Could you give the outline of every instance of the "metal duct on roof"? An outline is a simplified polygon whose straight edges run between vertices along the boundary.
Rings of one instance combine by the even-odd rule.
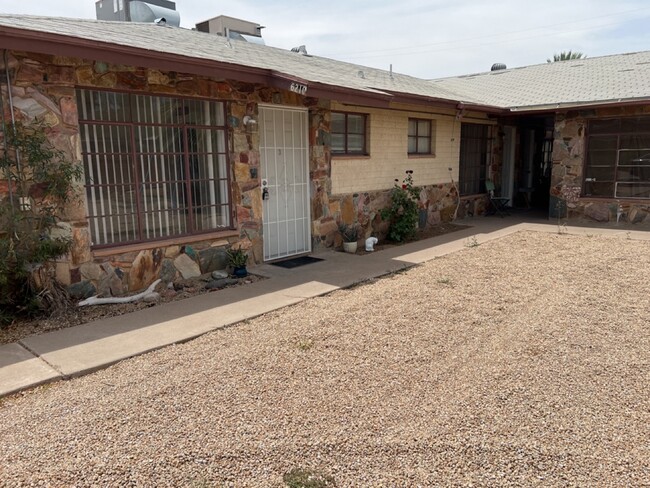
[[[249,34],[240,34],[243,39],[248,42],[254,43],[260,45],[265,45],[265,41],[262,37],[247,35]]]
[[[136,22],[153,23],[156,19],[165,18],[167,25],[178,27],[180,26],[180,13],[174,10],[140,1],[131,1],[129,6],[131,21]]]

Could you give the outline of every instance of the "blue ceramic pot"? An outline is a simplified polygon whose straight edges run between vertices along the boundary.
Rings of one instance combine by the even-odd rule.
[[[245,267],[236,267],[234,268],[233,269],[233,275],[236,277],[240,278],[245,277],[248,275],[247,268]]]

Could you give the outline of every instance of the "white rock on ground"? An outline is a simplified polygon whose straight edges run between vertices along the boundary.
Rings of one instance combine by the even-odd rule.
[[[282,474],[299,465],[333,476],[339,486],[642,486],[650,481],[650,334],[648,322],[650,243],[621,239],[521,233],[435,260],[409,271],[303,303],[200,338],[127,361],[85,377],[40,388],[4,400],[0,407],[0,460],[2,486],[282,486]]]

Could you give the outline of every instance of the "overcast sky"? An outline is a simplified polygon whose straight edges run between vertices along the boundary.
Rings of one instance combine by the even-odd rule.
[[[512,67],[543,63],[555,53],[566,50],[580,51],[591,57],[650,49],[650,2],[646,0],[491,0],[333,0],[323,1],[251,0],[232,0],[225,2],[210,0],[176,0],[176,8],[180,14],[182,27],[192,28],[196,23],[221,14],[249,20],[264,25],[263,36],[268,45],[287,49],[304,44],[310,54],[386,69],[392,64],[395,71],[424,78],[433,78],[488,71],[493,63],[500,62]],[[0,0],[0,12],[53,16],[95,18],[95,0]]]

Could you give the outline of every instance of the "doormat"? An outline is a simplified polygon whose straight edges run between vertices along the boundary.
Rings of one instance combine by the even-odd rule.
[[[276,262],[271,263],[272,265],[281,267],[283,268],[290,269],[324,260],[321,258],[317,258],[309,256],[303,256]]]

